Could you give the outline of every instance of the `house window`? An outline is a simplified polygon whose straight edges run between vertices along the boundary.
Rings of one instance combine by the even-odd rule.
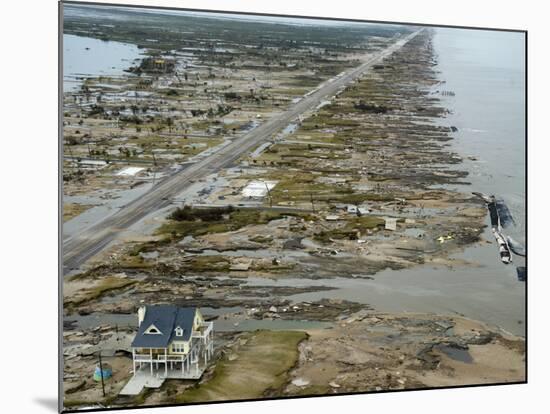
[[[183,329],[179,327],[177,327],[175,331],[176,335],[176,336],[180,337],[183,336]]]
[[[144,332],[147,334],[163,334],[153,325],[152,325]]]
[[[173,352],[183,353],[185,350],[184,343],[174,343],[173,342],[172,347]]]

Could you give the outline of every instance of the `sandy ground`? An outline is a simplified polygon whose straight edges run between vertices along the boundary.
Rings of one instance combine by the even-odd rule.
[[[113,376],[105,380],[105,398],[103,394],[101,382],[95,381],[93,378],[94,371],[98,362],[97,356],[77,357],[73,357],[65,360],[64,382],[65,398],[64,403],[66,408],[77,406],[87,406],[100,404],[102,406],[109,406],[113,400],[117,398],[118,394],[132,374],[132,358],[121,354],[110,357],[102,357],[102,363],[109,364],[112,368]]]
[[[489,329],[483,324],[459,317],[447,318],[433,315],[413,314],[393,315],[375,313],[359,317],[353,316],[332,329],[308,331],[310,338],[301,345],[300,363],[292,373],[292,378],[301,380],[305,385],[299,387],[291,383],[285,390],[285,394],[307,394],[372,391],[480,384],[504,383],[525,381],[525,352],[523,339]],[[440,345],[446,352],[440,351]]]

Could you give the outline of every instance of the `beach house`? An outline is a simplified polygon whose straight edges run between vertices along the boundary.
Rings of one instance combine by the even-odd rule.
[[[132,351],[134,376],[139,373],[147,373],[158,378],[199,379],[213,354],[213,322],[206,322],[198,308],[192,307],[179,307],[172,305],[154,305],[152,306],[143,306],[138,309],[138,331],[131,345]]]

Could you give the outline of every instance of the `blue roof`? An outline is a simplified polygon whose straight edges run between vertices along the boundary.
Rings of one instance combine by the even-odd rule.
[[[151,306],[146,306],[145,316],[131,345],[132,347],[143,348],[167,348],[173,339],[178,340],[187,341],[191,338],[193,323],[196,311],[196,307],[187,307],[183,308],[172,305],[155,305]],[[161,333],[150,334],[145,333],[153,324]],[[177,338],[175,331],[179,326],[183,331],[183,336]]]

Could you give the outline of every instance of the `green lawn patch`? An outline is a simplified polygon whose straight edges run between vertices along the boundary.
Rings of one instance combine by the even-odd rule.
[[[212,378],[205,382],[185,391],[176,397],[179,403],[202,402],[226,400],[242,400],[256,398],[264,396],[268,393],[272,395],[277,393],[288,381],[288,373],[296,364],[299,356],[298,345],[301,341],[307,339],[307,333],[299,331],[267,331],[261,330],[243,335],[241,344],[237,345],[229,354],[217,362]]]

